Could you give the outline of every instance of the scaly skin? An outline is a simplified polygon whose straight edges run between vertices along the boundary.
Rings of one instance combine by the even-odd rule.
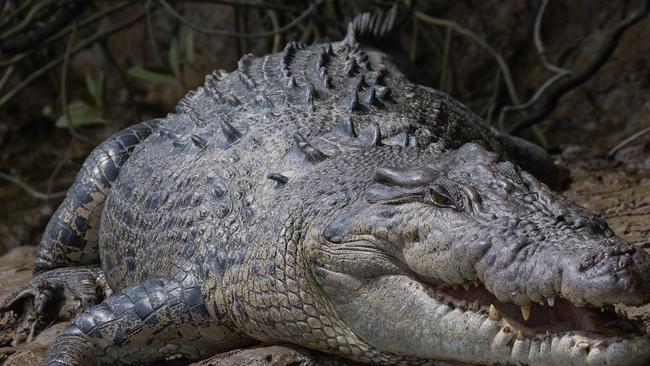
[[[540,149],[511,137],[499,135],[461,104],[438,91],[412,84],[381,53],[359,48],[353,27],[343,42],[309,46],[290,43],[283,52],[260,58],[244,55],[235,73],[215,72],[179,103],[176,114],[128,130],[102,144],[93,154],[47,231],[36,262],[41,284],[51,268],[98,264],[114,294],[77,316],[70,327],[52,344],[46,364],[147,363],[181,355],[192,360],[255,342],[288,342],[372,364],[432,364],[439,360],[475,364],[580,365],[642,365],[650,362],[650,340],[633,321],[614,320],[627,327],[626,332],[612,330],[583,306],[605,307],[618,303],[637,305],[650,301],[650,257],[614,236],[605,222],[559,195],[508,160],[513,160],[549,184],[560,185],[565,171]],[[554,309],[571,315],[571,320],[543,326],[539,317],[558,317]],[[15,306],[30,295],[9,299],[3,308]],[[89,200],[82,194],[91,188],[103,193]],[[510,308],[522,306],[522,315],[513,315]],[[100,216],[99,225],[82,225]],[[40,307],[39,316],[53,316]],[[124,139],[135,131],[139,139]],[[537,308],[538,301],[554,305]]]

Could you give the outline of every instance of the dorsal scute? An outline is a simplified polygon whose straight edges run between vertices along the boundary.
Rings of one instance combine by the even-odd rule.
[[[352,45],[364,39],[372,39],[377,40],[389,34],[393,28],[395,24],[397,16],[397,1],[385,14],[379,13],[362,13],[356,16],[348,25],[347,33],[343,42]]]
[[[269,110],[302,109],[307,112],[316,112],[321,108],[335,108],[343,112],[358,114],[366,114],[375,109],[382,109],[391,101],[389,89],[396,82],[390,81],[391,75],[379,57],[373,57],[356,42],[349,44],[344,41],[306,46],[299,42],[289,42],[281,52],[261,57],[257,57],[251,54],[244,55],[239,61],[237,70],[229,73],[219,69],[207,75],[202,87],[187,94],[179,103],[178,113],[191,113],[191,111],[203,111],[200,113],[235,113],[246,110],[263,114]],[[195,108],[191,105],[197,101],[201,97],[206,97],[200,102],[210,104],[209,108],[201,107]],[[202,118],[192,118],[200,123]]]

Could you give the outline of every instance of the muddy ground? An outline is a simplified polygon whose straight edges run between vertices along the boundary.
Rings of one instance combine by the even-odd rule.
[[[607,152],[627,137],[650,126],[650,41],[650,18],[626,32],[615,54],[591,80],[564,96],[555,110],[539,127],[545,141],[540,140],[539,135],[527,132],[524,136],[538,143],[542,143],[571,169],[573,182],[566,195],[604,218],[617,234],[645,250],[650,250],[650,133],[630,143],[611,156]],[[125,125],[171,111],[175,100],[184,90],[139,85],[127,93],[119,82],[109,85],[113,96],[111,113],[114,118],[107,125],[80,129],[83,139],[72,138],[67,130],[54,127],[58,100],[55,89],[44,79],[27,91],[22,98],[0,112],[0,171],[16,176],[42,193],[64,191],[71,183],[84,158],[99,141]],[[430,7],[437,16],[451,19],[483,36],[504,55],[522,98],[530,97],[548,77],[532,44],[532,24],[539,1],[514,1],[506,3],[493,1],[432,1]],[[34,247],[60,199],[41,200],[16,185],[0,179],[0,255],[0,299],[30,278]],[[612,2],[580,0],[568,2],[550,2],[544,24],[544,36],[550,59],[568,68],[575,69],[587,63],[604,34],[638,5],[635,1]],[[450,93],[479,113],[493,93],[491,84],[496,70],[494,60],[472,42],[454,37],[451,70],[454,80]],[[261,346],[250,349],[230,352],[200,363],[206,365],[337,365],[345,362],[319,353],[287,346]],[[65,324],[55,324],[30,343],[15,347],[8,346],[12,331],[9,319],[0,320],[0,365],[36,365],[41,361],[53,336],[64,328]],[[439,51],[423,46],[408,60],[409,32],[405,32],[391,51],[413,80],[434,87],[440,86],[439,73],[441,64]],[[236,48],[227,40],[214,41],[196,36],[197,55],[207,71],[218,67],[231,70],[237,61]],[[117,35],[110,41],[119,63],[140,62],[147,56],[139,54],[142,29],[136,29],[128,34]],[[73,63],[81,71],[106,62],[97,60],[97,49],[81,54]],[[201,24],[209,13],[196,8],[187,14]],[[627,309],[630,316],[650,317],[645,309]],[[218,16],[227,23],[230,16],[225,10]],[[431,32],[432,38],[444,36],[444,32]],[[263,47],[253,43],[259,55]]]

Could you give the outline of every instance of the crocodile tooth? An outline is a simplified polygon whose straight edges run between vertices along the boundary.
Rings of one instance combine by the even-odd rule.
[[[549,306],[553,307],[555,302],[555,297],[550,297],[546,299]]]
[[[501,319],[501,317],[498,311],[494,305],[492,304],[490,304],[488,315],[491,320],[497,321]]]
[[[480,310],[480,304],[478,300],[475,300],[472,305],[473,310],[477,311]]]
[[[516,336],[518,340],[523,340],[525,339],[524,335],[522,331],[518,331]]]
[[[524,321],[526,321],[530,318],[531,308],[531,304],[521,305],[521,311]]]
[[[462,286],[465,291],[469,291],[470,287],[469,284],[463,284]]]

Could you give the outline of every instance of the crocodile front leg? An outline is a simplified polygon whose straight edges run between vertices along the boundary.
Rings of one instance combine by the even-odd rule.
[[[49,322],[71,317],[102,300],[106,294],[110,294],[110,288],[103,282],[97,284],[97,278],[103,278],[103,271],[99,270],[98,230],[100,218],[105,199],[120,170],[138,145],[154,131],[156,120],[138,124],[122,130],[107,139],[92,152],[83,165],[66,197],[49,222],[42,237],[34,264],[34,277],[29,284],[0,303],[0,312],[11,309],[18,318],[16,332],[13,343],[17,344],[36,336]],[[62,303],[66,303],[63,313],[59,314],[57,307]]]
[[[140,364],[181,357],[192,359],[204,358],[213,354],[236,348],[251,343],[250,339],[222,325],[210,315],[203,299],[200,287],[184,287],[173,281],[161,280],[150,280],[121,291],[98,305],[89,309],[74,319],[72,325],[56,338],[50,350],[45,364],[51,366],[64,366],[98,364]]]

